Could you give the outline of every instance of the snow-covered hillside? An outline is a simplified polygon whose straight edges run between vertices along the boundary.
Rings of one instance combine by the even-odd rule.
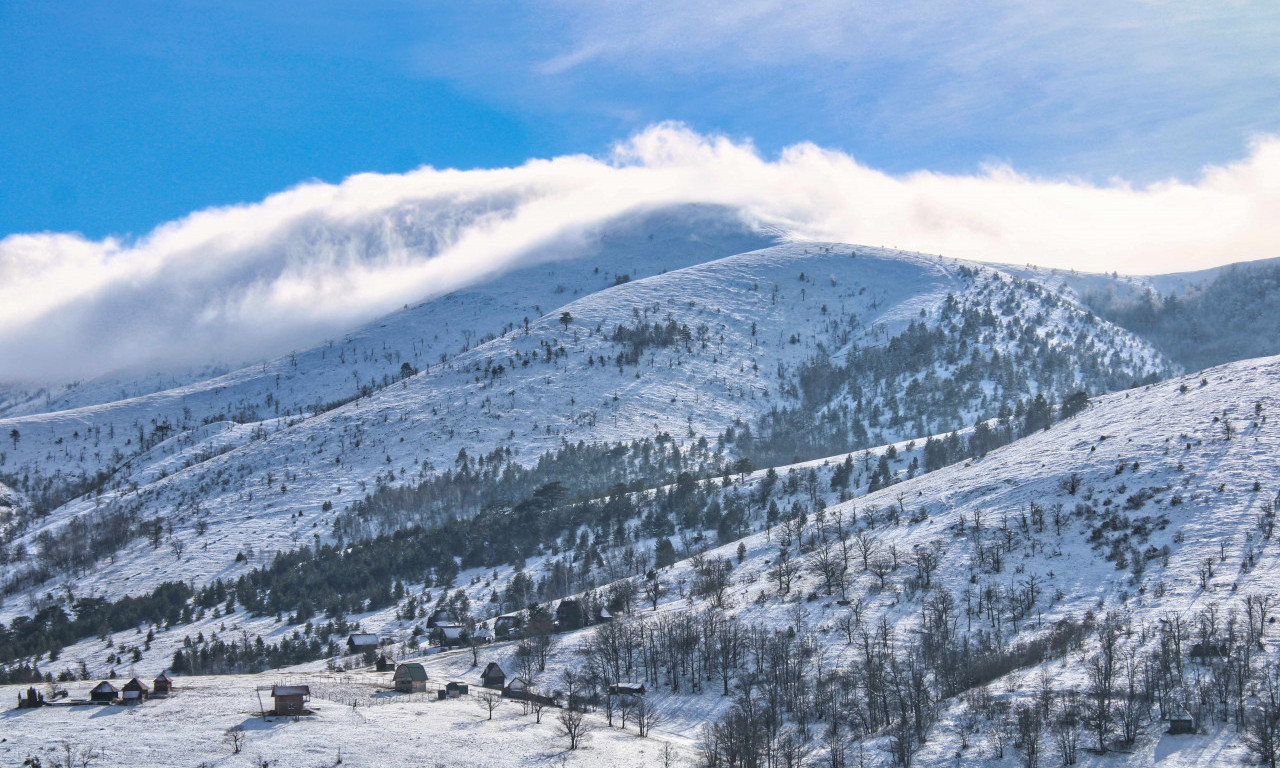
[[[408,483],[453,466],[461,450],[478,457],[500,449],[509,460],[527,464],[569,442],[608,443],[667,433],[688,446],[703,438],[714,443],[727,427],[779,413],[794,424],[813,418],[839,434],[850,423],[859,444],[870,446],[965,426],[1035,394],[1111,389],[1168,369],[1146,344],[1039,287],[992,270],[927,256],[834,244],[795,243],[676,269],[646,278],[619,281],[633,266],[619,254],[537,268],[408,311],[463,335],[462,351],[433,360],[437,346],[423,344],[413,361],[370,347],[382,329],[366,329],[365,341],[314,350],[292,381],[280,373],[281,390],[310,381],[312,366],[326,374],[349,369],[355,384],[366,361],[418,370],[350,403],[313,415],[275,415],[274,402],[297,404],[313,394],[277,401],[270,393],[242,418],[199,424],[181,413],[184,389],[133,400],[0,422],[0,432],[17,431],[4,472],[25,482],[31,498],[66,487],[96,490],[64,504],[23,534],[29,553],[39,537],[109,517],[113,529],[159,518],[173,553],[162,557],[155,538],[106,547],[116,560],[112,571],[79,574],[78,584],[105,594],[150,588],[178,570],[198,583],[248,566],[234,559],[249,546],[265,556],[326,535],[335,512],[380,486]],[[512,320],[495,309],[515,295],[543,296],[530,314]],[[761,423],[757,440],[780,445],[788,424]],[[495,317],[507,321],[475,337],[469,329]],[[240,371],[252,387],[275,381]],[[222,386],[199,385],[198,392],[219,394]],[[116,469],[113,476],[98,484],[103,466]],[[673,267],[702,251],[671,257]],[[440,334],[439,343],[446,349],[458,339]]]
[[[1246,598],[1273,594],[1280,567],[1271,530],[1279,481],[1280,427],[1269,418],[1280,405],[1280,358],[1266,358],[1097,398],[1084,413],[981,457],[898,483],[780,525],[696,555],[656,573],[665,590],[653,611],[642,597],[610,627],[676,627],[685,617],[786,631],[809,661],[799,672],[837,680],[865,674],[866,642],[883,643],[903,657],[924,638],[946,632],[979,648],[1024,649],[1041,640],[1048,650],[991,678],[985,697],[970,693],[931,699],[924,743],[913,748],[913,765],[933,766],[980,760],[992,765],[1021,764],[1024,749],[977,710],[1013,713],[1048,696],[1052,713],[1074,693],[1086,701],[1091,684],[1086,661],[1097,652],[1096,626],[1114,620],[1123,658],[1157,659],[1173,623],[1181,642],[1214,642],[1218,632],[1256,633],[1262,649],[1251,665],[1262,670],[1274,659],[1275,629],[1246,611]],[[254,726],[260,756],[296,765],[294,733],[325,723],[329,748],[368,749],[367,729],[396,729],[405,717],[467,738],[467,748],[484,751],[513,739],[533,739],[510,757],[512,765],[533,764],[563,748],[553,726],[540,727],[509,701],[491,724],[473,701],[441,704],[378,694],[375,678],[327,676],[314,664],[290,673],[363,712],[319,701],[318,719],[284,728]],[[631,675],[651,681],[650,700],[666,717],[648,742],[605,725],[603,711],[590,716],[601,731],[573,761],[627,760],[642,746],[651,765],[663,740],[677,745],[682,764],[691,764],[702,726],[734,711],[741,699],[723,695],[718,680],[673,691],[664,670],[649,668],[641,654]],[[1080,765],[1195,765],[1244,759],[1240,736],[1205,709],[1199,735],[1165,736],[1158,708],[1144,702],[1135,718],[1135,742],[1105,756],[1090,754],[1085,730],[1077,760]],[[213,745],[225,729],[249,716],[252,688],[280,675],[195,680],[186,695],[209,702],[190,723],[192,739]],[[155,674],[192,635],[295,632],[267,617],[252,619],[238,612],[185,627],[157,628],[140,662],[117,665],[119,674]],[[599,652],[593,627],[559,636],[535,682],[547,689],[564,687],[564,674]],[[841,732],[847,750],[874,765],[893,764],[892,727],[868,731],[851,719]],[[93,743],[115,755],[136,755],[134,743],[171,706],[142,709]],[[424,657],[431,679],[478,681],[469,650]],[[142,629],[67,647],[63,659],[94,658],[140,646]],[[47,717],[60,738],[82,745],[84,710],[25,712],[23,723]],[[397,620],[403,601],[393,608],[357,617],[365,629],[405,640],[414,621]],[[505,567],[495,580],[485,572],[459,574],[459,584],[477,603],[516,573]],[[1166,695],[1195,697],[1193,679],[1213,680],[1216,658],[1212,653],[1180,671],[1185,686]],[[519,669],[517,643],[499,643],[479,650],[479,661]],[[833,583],[823,559],[839,559],[842,542],[851,544],[849,567]],[[723,587],[708,592],[702,578],[712,565],[729,564]],[[1055,652],[1052,639],[1077,627],[1091,627],[1067,651]],[[813,759],[824,757],[823,723],[810,720]],[[758,492],[759,472],[727,484],[725,491]],[[29,735],[7,747],[16,759],[34,747]],[[1043,760],[1057,760],[1050,733],[1044,733]],[[772,492],[784,500],[789,492],[782,483]]]

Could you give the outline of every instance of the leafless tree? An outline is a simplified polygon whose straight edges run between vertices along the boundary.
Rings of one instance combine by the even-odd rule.
[[[232,748],[232,754],[239,754],[242,750],[248,734],[242,725],[236,725],[227,729],[224,735],[224,741]]]
[[[878,539],[866,531],[861,531],[853,537],[853,544],[862,561],[862,571],[869,570],[870,564],[870,559],[878,552],[880,547]]]
[[[585,715],[581,712],[570,709],[563,709],[557,717],[557,721],[559,725],[559,733],[569,740],[569,750],[575,750],[581,745],[592,729],[590,725],[585,719]]]
[[[535,722],[540,724],[543,711],[548,705],[548,697],[531,688],[529,690],[530,697],[526,700],[528,710],[532,712],[535,716]]]
[[[631,707],[633,718],[636,722],[639,736],[643,737],[648,736],[651,729],[663,723],[665,719],[663,714],[656,706],[648,702],[642,695]]]
[[[494,710],[498,708],[503,702],[503,698],[500,692],[492,690],[482,690],[477,695],[477,700],[481,708],[487,711],[487,720],[492,720]]]
[[[645,599],[651,604],[652,609],[656,611],[657,605],[661,597],[666,591],[665,586],[655,573],[652,578],[647,579],[644,584],[643,592]]]

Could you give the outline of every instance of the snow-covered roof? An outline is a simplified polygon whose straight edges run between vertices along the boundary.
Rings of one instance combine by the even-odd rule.
[[[353,633],[348,638],[350,643],[357,646],[364,645],[378,645],[378,635],[370,633]]]
[[[309,686],[305,685],[274,685],[271,690],[271,696],[274,698],[285,696],[310,696]]]

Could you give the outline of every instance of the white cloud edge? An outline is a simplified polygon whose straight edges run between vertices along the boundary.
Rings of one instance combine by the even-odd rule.
[[[172,360],[240,360],[246,355],[272,354],[352,327],[401,305],[438,295],[520,264],[537,246],[584,230],[627,211],[666,204],[711,203],[737,207],[758,220],[783,224],[799,237],[888,246],[983,261],[1109,272],[1152,273],[1183,271],[1273,256],[1280,232],[1280,138],[1257,136],[1246,159],[1205,169],[1195,182],[1171,180],[1142,186],[1029,177],[1003,165],[965,176],[922,171],[898,177],[863,166],[847,154],[802,143],[765,158],[749,144],[667,123],[649,127],[617,145],[604,159],[578,155],[528,161],[519,167],[469,171],[421,169],[403,174],[357,174],[338,184],[308,182],[254,203],[199,211],[157,228],[137,241],[93,240],[66,233],[19,234],[0,239],[0,380],[78,376]]]

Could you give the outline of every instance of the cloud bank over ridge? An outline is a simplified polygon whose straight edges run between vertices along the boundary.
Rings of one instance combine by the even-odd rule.
[[[1073,180],[1031,178],[1001,166],[971,176],[922,172],[896,177],[862,165],[849,155],[801,143],[767,159],[747,144],[666,124],[652,127],[617,145],[609,157],[565,156],[502,169],[462,171],[425,168],[403,174],[360,174],[337,184],[306,183],[253,204],[201,211],[157,228],[137,241],[93,240],[62,233],[20,234],[0,239],[0,381],[87,377],[112,371],[255,359],[319,341],[408,303],[433,297],[534,259],[570,253],[595,228],[619,214],[654,206],[709,202],[736,207],[752,220],[783,227],[798,237],[897,247],[971,259],[1097,271],[1161,273],[1274,256],[1280,225],[1280,138],[1259,139],[1248,157],[1234,164],[1207,168],[1195,182],[1171,181],[1137,187],[1118,181],[1101,186]]]

